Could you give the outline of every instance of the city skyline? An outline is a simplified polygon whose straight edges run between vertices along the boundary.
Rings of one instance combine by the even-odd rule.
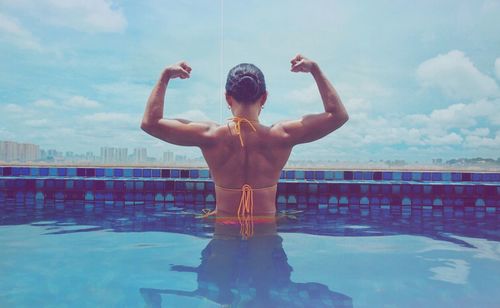
[[[133,166],[138,165],[161,166],[185,166],[208,167],[202,156],[190,157],[170,151],[163,152],[160,157],[148,156],[146,148],[132,148],[132,152],[128,155],[128,148],[109,147],[101,147],[99,156],[90,151],[81,154],[71,151],[62,152],[55,149],[42,149],[39,145],[0,140],[0,163],[24,163],[32,164],[45,163],[57,165],[114,165]],[[300,168],[309,167],[330,167],[383,168],[399,168],[424,166],[429,167],[434,166],[468,168],[472,167],[491,170],[500,168],[500,156],[496,158],[454,158],[447,160],[440,158],[433,158],[431,163],[425,162],[399,160],[359,161],[319,160],[315,159],[301,160],[288,160],[285,167],[296,167]]]
[[[0,5],[0,47],[2,71],[0,78],[0,140],[17,140],[63,151],[100,153],[100,147],[147,147],[149,155],[161,158],[164,151],[172,151],[188,157],[201,157],[200,148],[175,146],[155,139],[140,130],[140,121],[148,97],[163,67],[185,59],[193,69],[190,79],[170,81],[165,106],[165,117],[214,121],[225,125],[225,119],[231,115],[225,104],[223,90],[226,75],[230,68],[241,62],[254,63],[263,70],[269,93],[268,100],[259,120],[265,125],[322,111],[322,102],[311,75],[290,73],[289,60],[299,52],[317,61],[337,90],[349,113],[350,120],[336,132],[316,142],[298,145],[292,152],[291,160],[307,160],[312,152],[317,160],[362,161],[399,160],[429,162],[438,156],[446,160],[461,157],[495,157],[500,151],[500,42],[500,1],[420,1],[415,3],[330,1],[261,1],[239,2],[199,1],[194,4],[172,1],[167,4],[153,0],[137,2],[93,0],[94,6],[75,0],[58,1],[38,0],[7,1]],[[305,14],[308,18],[297,18],[296,11]]]

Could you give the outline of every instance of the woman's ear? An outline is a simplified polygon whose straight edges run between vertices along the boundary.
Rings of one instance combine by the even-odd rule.
[[[225,98],[227,103],[231,108],[233,103],[233,99],[226,91],[225,93]]]
[[[260,102],[261,106],[265,106],[264,105],[266,102],[268,94],[267,90],[262,96],[261,95]]]

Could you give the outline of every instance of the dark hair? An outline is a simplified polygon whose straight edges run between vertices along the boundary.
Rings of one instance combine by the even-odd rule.
[[[238,101],[244,103],[253,103],[263,95],[266,91],[264,75],[260,69],[254,65],[249,63],[242,63],[232,68],[229,72],[225,88],[226,88],[226,93]]]

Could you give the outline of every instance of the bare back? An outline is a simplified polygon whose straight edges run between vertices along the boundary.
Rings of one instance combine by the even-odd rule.
[[[243,184],[248,184],[255,188],[266,187],[275,185],[279,179],[281,171],[289,158],[292,149],[291,145],[284,143],[282,137],[284,133],[278,126],[267,127],[259,123],[253,124],[257,131],[253,131],[249,125],[245,123],[241,123],[241,133],[244,144],[243,148],[237,135],[235,129],[235,124],[231,122],[225,125],[220,125],[216,127],[214,133],[216,142],[208,146],[204,146],[200,147],[210,169],[212,177],[217,185],[230,188],[241,188]]]

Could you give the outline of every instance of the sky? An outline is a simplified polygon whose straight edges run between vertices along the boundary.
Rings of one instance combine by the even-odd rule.
[[[140,130],[140,122],[148,96],[163,69],[169,65],[185,59],[193,69],[190,79],[170,81],[167,93],[164,117],[223,122],[231,115],[223,99],[225,79],[230,68],[241,62],[255,63],[264,72],[269,93],[267,105],[261,114],[261,123],[269,125],[281,120],[297,119],[306,114],[322,112],[322,102],[311,75],[290,73],[290,59],[299,53],[317,62],[337,90],[351,118],[341,129],[318,141],[295,146],[291,159],[358,161],[403,159],[409,162],[428,162],[435,158],[485,157],[497,159],[500,153],[500,0],[470,1],[251,1],[193,1],[21,0],[0,0],[0,139],[39,144],[42,148],[83,153],[87,151],[98,153],[100,147],[146,147],[152,156],[168,150],[194,157],[202,156],[197,147],[180,147],[155,139]]]

